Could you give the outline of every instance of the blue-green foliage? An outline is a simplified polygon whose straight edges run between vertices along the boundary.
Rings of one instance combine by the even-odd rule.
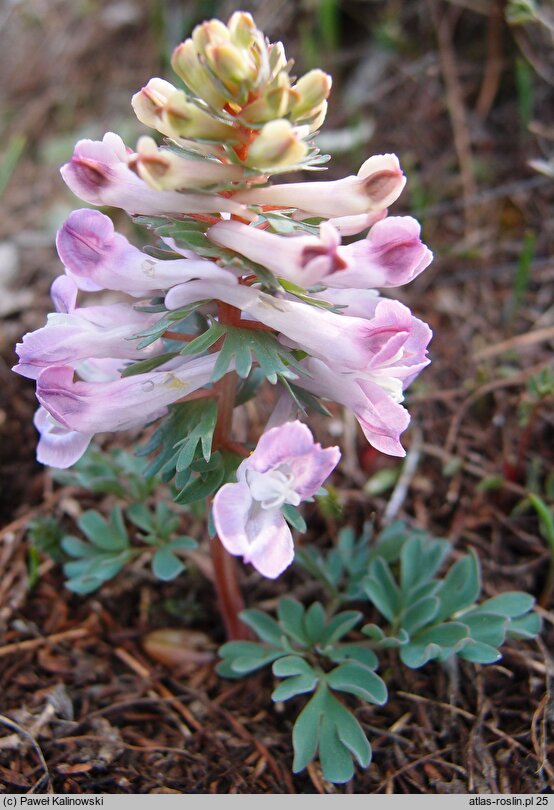
[[[369,703],[381,705],[387,701],[387,690],[384,682],[375,672],[378,662],[376,655],[365,643],[343,643],[342,638],[361,622],[362,615],[358,610],[342,611],[327,619],[322,603],[316,602],[306,609],[299,601],[289,598],[279,600],[277,620],[258,610],[246,610],[240,617],[256,634],[262,643],[246,641],[228,642],[220,650],[223,659],[218,668],[219,674],[236,679],[271,663],[274,675],[283,680],[272,693],[273,701],[286,701],[298,695],[314,693],[297,719],[293,733],[295,756],[293,768],[296,773],[305,768],[318,752],[326,778],[338,782],[348,781],[353,776],[354,760],[366,768],[371,758],[371,747],[357,719],[335,696],[336,692],[354,695]]]
[[[106,454],[92,447],[71,471],[55,471],[55,477],[58,482],[95,492],[115,496],[123,502],[123,506],[114,506],[107,521],[97,510],[88,510],[77,521],[77,527],[83,537],[64,533],[62,527],[55,520],[56,532],[50,523],[47,528],[50,540],[47,547],[44,539],[45,527],[31,528],[30,533],[34,546],[48,553],[58,561],[63,561],[69,590],[82,594],[90,593],[115,576],[131,561],[146,551],[150,551],[152,572],[160,580],[171,580],[184,571],[186,567],[179,553],[196,548],[197,544],[193,538],[179,534],[180,517],[163,501],[159,499],[154,508],[148,503],[155,490],[159,495],[160,477],[149,473],[147,461],[119,450]],[[189,452],[194,456],[198,443],[209,456],[211,433],[208,440],[204,432],[193,428],[179,444],[176,453]],[[211,411],[208,407],[205,412],[208,418]]]
[[[479,561],[473,552],[458,558],[445,573],[441,574],[452,544],[397,522],[385,528],[372,543],[369,526],[358,540],[351,528],[340,531],[337,546],[325,554],[310,546],[297,552],[297,562],[324,586],[330,597],[327,611],[319,601],[306,608],[297,601],[286,597],[279,600],[276,619],[258,610],[246,610],[241,617],[260,639],[223,644],[218,672],[225,677],[238,678],[271,664],[274,676],[283,680],[272,693],[273,701],[284,701],[300,695],[312,695],[298,716],[293,729],[294,769],[298,773],[318,755],[325,779],[342,783],[352,777],[355,762],[366,768],[371,758],[371,747],[355,715],[336,693],[349,695],[371,704],[381,705],[387,701],[387,687],[376,673],[379,650],[396,649],[404,665],[417,669],[432,660],[444,661],[454,655],[477,664],[493,663],[501,657],[499,648],[507,638],[532,639],[540,632],[540,617],[533,612],[534,598],[522,592],[508,592],[479,603],[481,584]],[[351,601],[367,603],[367,612],[376,611],[385,619],[382,623],[367,623],[360,628],[366,614],[358,610],[339,610],[342,605]],[[356,637],[347,638],[355,629]]]
[[[54,470],[53,475],[56,482],[69,486],[81,488],[95,494],[111,494],[127,501],[142,501],[153,495],[160,481],[147,474],[147,462],[143,459],[139,458],[120,449],[115,449],[107,453],[92,445],[85,454],[70,470]]]

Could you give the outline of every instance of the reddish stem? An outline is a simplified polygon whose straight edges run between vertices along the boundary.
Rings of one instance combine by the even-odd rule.
[[[235,559],[226,551],[218,537],[214,537],[210,545],[214,571],[214,583],[219,606],[229,641],[249,638],[249,631],[239,618],[239,614],[245,607],[238,578],[238,571]],[[235,402],[236,380],[236,372],[229,372],[215,384],[214,390],[218,398],[218,413],[213,442],[214,449],[227,447],[231,431],[233,411]],[[218,303],[219,322],[235,326],[240,320],[240,310],[223,303]]]

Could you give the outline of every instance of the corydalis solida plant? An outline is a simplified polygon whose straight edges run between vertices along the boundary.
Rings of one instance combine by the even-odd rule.
[[[296,418],[322,399],[341,403],[355,414],[369,443],[383,452],[404,456],[400,437],[410,418],[402,403],[404,390],[426,364],[430,329],[402,304],[375,291],[407,283],[427,267],[433,256],[420,240],[419,225],[413,218],[387,216],[387,209],[399,196],[406,181],[395,155],[370,156],[355,175],[332,181],[269,183],[272,176],[287,171],[320,169],[324,161],[312,139],[324,119],[332,79],[318,69],[294,80],[281,43],[269,44],[248,13],[236,12],[226,25],[214,19],[200,26],[174,52],[172,63],[185,88],[156,77],[133,97],[133,108],[140,121],[166,137],[160,148],[150,136],[141,138],[133,152],[112,132],[99,141],[81,140],[61,173],[69,188],[89,204],[121,208],[151,230],[157,245],[142,252],[115,231],[109,217],[91,208],[73,211],[58,233],[57,248],[66,271],[51,287],[55,310],[43,328],[25,336],[18,346],[18,372],[36,380],[39,408],[34,422],[40,433],[38,460],[56,467],[69,467],[81,457],[94,434],[158,423],[144,451],[155,455],[148,470],[174,482],[180,504],[213,497],[213,520],[222,544],[270,578],[279,575],[293,558],[292,536],[287,524],[301,525],[294,510],[302,500],[312,497],[339,460],[338,448],[322,448]],[[233,408],[255,394],[264,379],[275,388],[277,406],[252,456],[231,437]],[[211,543],[221,607],[230,635],[241,634],[237,616],[241,603],[231,559],[215,538]],[[78,295],[107,290],[118,292],[118,303],[77,306]],[[202,399],[217,406],[191,412],[190,405]],[[368,233],[345,245],[342,239]]]

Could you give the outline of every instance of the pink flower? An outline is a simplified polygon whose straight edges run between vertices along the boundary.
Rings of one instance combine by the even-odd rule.
[[[224,221],[212,226],[207,233],[208,238],[217,245],[231,249],[266,267],[278,276],[306,288],[322,283],[327,284],[327,279],[336,272],[344,271],[347,265],[339,254],[340,237],[333,227],[324,222],[320,227],[320,237],[305,235],[287,237],[279,235],[234,221]]]
[[[101,432],[124,430],[133,427],[143,425],[165,413],[166,406],[208,384],[218,355],[214,353],[208,356],[184,362],[171,370],[159,370],[104,382],[90,382],[74,379],[74,368],[66,366],[52,366],[42,371],[37,380],[37,398],[54,419],[69,430],[90,435]]]
[[[296,208],[310,216],[331,217],[347,217],[381,211],[386,208],[398,198],[407,180],[401,170],[398,159],[394,154],[371,156],[362,166],[357,175],[333,181],[294,183],[252,188],[234,195],[235,200],[249,204],[277,206],[285,208]]]
[[[166,295],[165,302],[168,309],[177,309],[195,300],[210,296],[240,309],[249,317],[256,319],[281,333],[286,342],[319,358],[338,371],[358,370],[379,379],[379,384],[389,385],[389,380],[398,389],[397,379],[413,378],[429,361],[426,356],[426,348],[432,334],[428,326],[412,316],[410,310],[398,301],[380,299],[375,308],[374,317],[367,319],[334,313],[299,302],[273,297],[256,289],[240,285],[230,275],[231,283],[214,282],[208,285],[204,282],[192,282],[174,287]]]
[[[47,325],[26,335],[15,347],[20,362],[12,369],[23,376],[36,379],[44,368],[55,365],[73,365],[77,362],[89,358],[99,358],[146,359],[158,353],[162,347],[158,340],[145,349],[137,349],[136,345],[141,338],[131,339],[136,335],[156,322],[160,315],[136,311],[131,305],[123,303],[75,308],[77,288],[70,277],[62,276],[53,283],[51,294],[56,306],[63,310],[48,315]]]
[[[155,215],[177,213],[206,213],[229,212],[248,217],[245,207],[235,201],[218,195],[206,193],[181,193],[173,191],[159,191],[151,188],[129,168],[128,163],[131,155],[120,137],[114,133],[108,132],[101,141],[83,140],[77,142],[71,161],[61,168],[62,177],[74,194],[92,205],[119,207],[132,214]]]
[[[368,442],[379,451],[390,455],[402,457],[406,454],[400,440],[400,435],[408,426],[410,419],[409,413],[379,384],[354,373],[342,374],[333,370],[320,360],[310,357],[302,363],[311,376],[302,376],[297,384],[313,394],[336,402],[344,406],[354,413]]]
[[[321,223],[319,237],[307,235],[293,236],[282,236],[234,221],[217,223],[208,230],[207,235],[216,244],[233,250],[266,267],[278,276],[307,288],[319,283],[328,287],[355,288],[393,287],[408,283],[432,262],[432,254],[419,238],[420,224],[412,217],[391,217],[374,223],[366,238],[342,247],[340,235],[330,223]]]
[[[44,407],[40,406],[34,416],[33,422],[40,436],[37,448],[37,460],[42,464],[58,468],[68,468],[78,461],[85,452],[94,434],[88,434],[72,431],[60,423]],[[122,361],[107,359],[103,360],[91,360],[78,364],[78,371],[81,378],[90,382],[105,382],[119,378],[120,374],[118,368]],[[53,287],[59,288],[65,286],[54,283]],[[67,277],[58,277],[57,282]]]
[[[237,471],[238,483],[225,484],[216,494],[213,504],[214,523],[220,540],[230,554],[242,556],[244,561],[253,565],[264,576],[275,579],[294,559],[293,537],[280,509],[285,505],[299,506],[300,502],[314,495],[338,463],[340,452],[337,447],[322,448],[315,443],[309,429],[297,420],[271,429],[263,434],[251,456],[243,461]]]
[[[71,213],[58,233],[56,242],[58,253],[68,273],[80,289],[88,291],[107,289],[126,292],[136,297],[143,297],[160,289],[165,289],[191,279],[224,279],[230,274],[214,263],[200,258],[192,259],[157,260],[130,244],[124,236],[115,232],[111,219],[100,212],[92,209],[77,209]]]

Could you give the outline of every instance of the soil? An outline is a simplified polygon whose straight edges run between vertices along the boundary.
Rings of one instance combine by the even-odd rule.
[[[65,189],[57,171],[79,137],[98,137],[113,127],[133,143],[140,130],[132,121],[128,98],[153,75],[168,75],[167,54],[203,15],[202,3],[96,2],[92,11],[64,0],[44,4],[19,3],[0,12],[0,70],[4,79],[0,108],[5,153],[24,147],[4,190],[0,235],[0,314],[0,559],[4,575],[0,584],[0,790],[4,792],[115,793],[550,793],[554,783],[551,691],[554,612],[547,580],[550,553],[534,513],[515,509],[532,487],[552,509],[552,399],[534,405],[528,381],[552,364],[554,313],[552,306],[554,183],[528,166],[530,161],[552,153],[553,115],[548,43],[539,25],[509,28],[497,0],[350,2],[300,7],[286,0],[275,13],[266,4],[244,3],[271,38],[282,38],[301,72],[318,64],[335,76],[327,131],[348,128],[355,143],[331,162],[330,178],[354,172],[369,153],[397,152],[410,182],[394,212],[416,215],[436,256],[433,266],[397,296],[433,327],[432,360],[407,398],[413,421],[405,444],[420,460],[396,509],[397,517],[453,542],[456,555],[475,547],[481,559],[485,596],[519,588],[536,596],[545,629],[537,642],[509,642],[498,665],[427,666],[412,672],[385,658],[381,671],[392,695],[385,708],[358,708],[357,715],[371,739],[374,761],[345,786],[328,785],[316,764],[300,775],[292,775],[291,727],[301,703],[272,704],[270,672],[235,683],[217,677],[212,660],[164,665],[147,655],[142,642],[151,630],[170,626],[183,632],[185,654],[191,630],[205,634],[208,653],[224,639],[211,584],[196,570],[172,583],[159,584],[141,564],[86,598],[65,590],[60,565],[41,556],[38,581],[30,581],[29,520],[53,515],[66,526],[85,508],[109,509],[113,500],[54,484],[50,473],[35,462],[34,395],[32,383],[11,373],[13,346],[23,333],[41,325],[49,309],[48,286],[61,269],[53,247],[54,230],[77,202]],[[362,491],[366,480],[399,463],[369,450],[349,419],[337,411],[331,426],[340,435],[344,464],[335,482],[346,522],[358,528],[368,519],[379,524],[392,492],[369,496]],[[247,605],[271,607],[282,592],[304,599],[318,594],[298,568],[272,583],[242,569]],[[337,524],[308,508],[308,540],[328,547],[336,538]],[[225,18],[237,5],[212,2],[213,15]],[[183,532],[203,533],[190,513],[183,514]],[[361,121],[375,133],[356,144],[355,131]],[[322,443],[330,443],[329,422],[322,420],[316,430]],[[106,437],[102,446],[124,446],[125,437]]]

